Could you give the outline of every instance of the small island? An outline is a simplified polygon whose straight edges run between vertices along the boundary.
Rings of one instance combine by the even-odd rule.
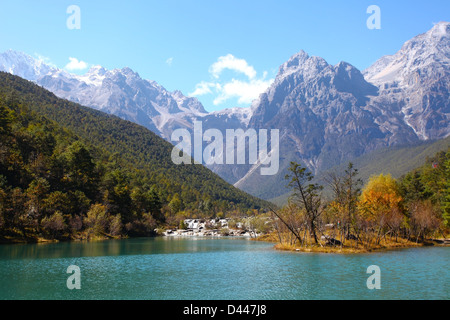
[[[304,167],[292,161],[286,178],[293,192],[288,204],[280,210],[270,209],[274,231],[258,239],[276,242],[275,249],[302,252],[338,253],[361,253],[402,248],[432,245],[448,245],[449,217],[449,176],[450,152],[440,152],[424,166],[407,174],[398,181],[388,174],[373,175],[363,187],[363,181],[357,178],[358,172],[351,162],[342,174],[331,172],[325,179],[332,199],[325,200],[322,191],[325,187],[313,182],[314,176]]]

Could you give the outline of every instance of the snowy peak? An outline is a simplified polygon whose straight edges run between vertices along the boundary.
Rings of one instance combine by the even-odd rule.
[[[179,107],[179,109],[185,112],[191,112],[195,114],[200,115],[206,114],[208,113],[204,108],[203,106],[197,98],[184,96],[181,91],[177,90],[176,90],[170,94],[176,101]]]
[[[368,100],[367,96],[377,95],[377,88],[365,80],[363,75],[357,68],[346,62],[341,62],[334,66],[329,64],[322,58],[308,55],[305,51],[300,51],[280,67],[280,71],[273,84],[252,104],[253,116],[250,125],[255,124],[256,118],[264,118],[263,122],[268,121],[281,114],[285,116],[291,112],[295,104],[297,109],[309,108],[322,110],[342,109],[344,105],[348,106],[356,102],[357,107],[362,105]],[[340,101],[339,103],[331,103],[331,100]]]
[[[448,128],[450,101],[450,22],[440,22],[427,32],[419,35],[406,42],[396,54],[383,57],[376,62],[364,72],[365,79],[374,84],[380,89],[380,96],[372,101],[372,105],[387,106],[394,110],[398,110],[405,124],[412,129],[416,136],[423,140],[443,138],[450,135]]]
[[[87,75],[93,75],[104,76],[107,72],[107,70],[106,69],[99,65],[94,65],[96,66],[92,66],[86,74]]]
[[[138,73],[134,71],[130,68],[128,67],[124,67],[119,71],[120,73],[128,78],[133,79],[142,80]]]
[[[84,75],[79,76],[73,75],[72,76],[73,78],[83,82],[87,85],[90,86],[100,86],[105,78],[107,73],[107,70],[101,66],[97,65],[90,68],[88,72]]]
[[[373,96],[377,95],[378,89],[374,86],[366,81],[363,75],[357,68],[346,62],[341,62],[333,67],[334,71],[334,75],[332,77],[332,85],[338,92],[351,94],[355,98],[357,99],[357,105],[360,106],[364,104],[367,100],[369,96]]]
[[[349,63],[341,62],[333,66],[320,57],[311,56],[302,51],[293,56],[281,66],[278,76],[270,88],[255,101],[252,106],[253,115],[248,125],[252,128],[280,128],[282,131],[280,144],[285,154],[293,153],[313,171],[323,170],[352,157],[358,156],[382,147],[404,144],[425,140],[445,138],[450,135],[448,127],[450,102],[450,62],[449,23],[445,22],[437,24],[430,30],[407,41],[395,55],[383,57],[363,73]]]
[[[269,100],[273,100],[282,93],[295,91],[297,95],[303,94],[307,96],[316,95],[326,89],[330,90],[334,89],[340,92],[354,93],[359,99],[363,95],[371,95],[376,94],[376,89],[370,84],[366,82],[362,73],[355,67],[349,63],[343,61],[334,66],[327,63],[327,61],[320,57],[310,56],[303,50],[291,57],[291,58],[279,68],[280,70],[273,84],[266,93]],[[260,102],[259,99],[253,106]]]
[[[338,79],[342,81],[355,83],[365,82],[364,78],[362,74],[357,68],[350,64],[346,62],[340,62],[340,63],[333,67],[335,76],[334,74],[335,82],[337,78]]]
[[[275,82],[280,82],[285,78],[293,74],[302,74],[305,78],[309,78],[318,73],[329,65],[323,58],[313,56],[309,56],[305,51],[301,50],[300,52],[294,55],[285,63],[279,68],[279,72],[276,78]]]
[[[250,108],[246,108],[234,107],[235,108],[230,108],[218,111],[216,111],[210,114],[218,118],[232,119],[233,118],[237,119],[238,122],[247,126],[252,116],[253,112],[254,111]]]
[[[51,67],[40,60],[20,52],[9,50],[0,55],[0,70],[5,71],[35,82],[51,91],[61,98],[67,99],[77,103],[110,113],[142,125],[159,134],[166,132],[165,125],[194,117],[202,117],[208,114],[201,103],[195,98],[184,96],[180,91],[170,92],[153,80],[146,80],[141,78],[138,73],[127,67],[120,69],[108,70],[99,65],[92,66],[84,75],[71,74],[65,70]]]
[[[359,70],[349,63],[342,61],[335,66],[334,67],[335,69],[337,74],[344,74],[342,73],[349,74],[360,74]]]
[[[450,23],[448,22],[440,22],[436,24],[435,25],[430,31],[426,33],[427,36],[431,38],[439,38],[437,39],[445,38],[449,38],[450,36]]]
[[[431,76],[431,73],[439,73],[444,71],[443,68],[450,66],[450,23],[446,22],[440,22],[427,32],[417,36],[406,42],[398,52],[391,56],[386,56],[381,58],[370,67],[364,71],[366,80],[375,84],[379,85],[387,83],[396,83],[402,86],[409,85],[411,81],[411,76],[418,77],[427,76]]]
[[[286,62],[280,67],[279,73],[281,74],[285,74],[294,72],[300,69],[305,62],[310,58],[308,54],[305,51],[301,50],[300,52],[294,55]]]
[[[36,59],[24,53],[11,50],[9,50],[0,54],[0,70],[19,76],[28,80],[35,81],[42,76],[44,76],[55,69],[46,64],[40,59]]]

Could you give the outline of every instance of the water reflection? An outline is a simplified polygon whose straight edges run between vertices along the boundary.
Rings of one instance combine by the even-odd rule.
[[[146,238],[119,240],[98,241],[66,242],[57,243],[17,245],[0,245],[0,259],[45,259],[87,257],[110,256],[141,255],[144,254],[172,254],[192,252],[200,253],[205,252],[237,249],[234,245],[233,240],[227,241],[217,241],[217,239],[193,238],[180,238],[163,237],[159,238]],[[255,244],[248,246],[247,250],[255,247]],[[242,241],[239,239],[233,239],[236,241]],[[242,250],[242,246],[238,249]]]

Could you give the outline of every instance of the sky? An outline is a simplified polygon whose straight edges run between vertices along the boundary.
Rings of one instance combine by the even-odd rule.
[[[128,67],[139,73],[142,78],[156,81],[169,91],[180,90],[186,95],[198,97],[208,112],[233,107],[248,107],[253,99],[266,90],[276,76],[279,67],[301,49],[314,56],[320,56],[333,65],[345,60],[363,71],[383,55],[393,54],[400,49],[404,42],[432,28],[434,23],[450,20],[450,0],[429,0],[425,1],[407,0],[316,0],[312,1],[296,0],[135,0],[120,1],[83,0],[0,0],[0,53],[10,49],[24,52],[57,67],[82,75],[93,65],[101,65],[108,69]],[[373,4],[379,8],[380,16],[374,16],[375,12],[367,10]],[[367,20],[379,23],[380,28],[373,29],[368,27]]]

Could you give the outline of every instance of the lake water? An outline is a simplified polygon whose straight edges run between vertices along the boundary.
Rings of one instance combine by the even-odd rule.
[[[380,253],[349,255],[312,254],[280,252],[273,249],[273,244],[239,239],[151,238],[96,242],[83,242],[0,246],[0,299],[128,299],[171,300],[285,300],[332,299],[449,299],[449,273],[450,251],[448,247],[435,247],[406,249]],[[377,265],[381,270],[381,290],[368,290],[366,283],[368,278],[367,267]],[[81,271],[81,290],[71,290],[67,288],[66,281],[71,274],[66,273],[69,265],[77,265]]]

